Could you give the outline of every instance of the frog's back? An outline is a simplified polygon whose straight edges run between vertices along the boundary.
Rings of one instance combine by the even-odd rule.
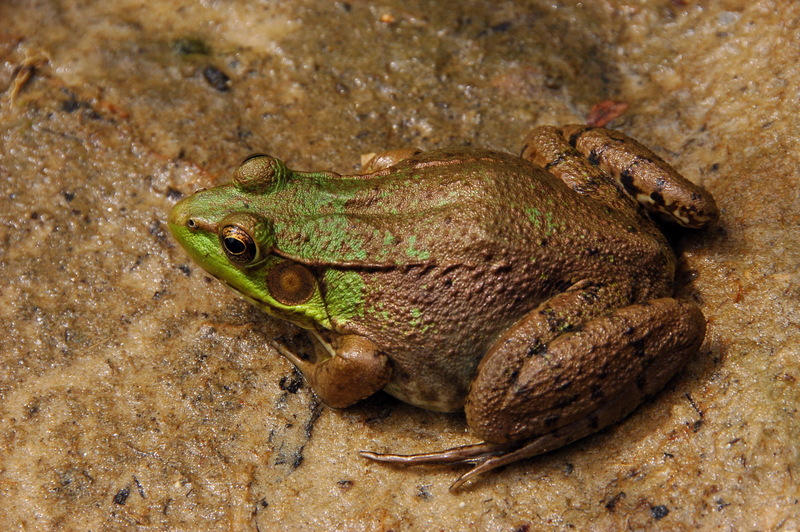
[[[387,265],[386,269],[365,271],[365,313],[346,324],[348,330],[376,339],[392,354],[395,377],[387,390],[410,403],[437,410],[458,410],[466,394],[475,367],[495,336],[552,294],[586,278],[604,280],[642,278],[642,286],[632,288],[644,296],[661,296],[671,283],[669,268],[664,268],[670,250],[656,228],[642,246],[642,234],[629,231],[638,212],[610,213],[604,206],[578,194],[544,169],[511,155],[485,150],[437,150],[409,159],[389,169],[363,176],[364,184],[379,181],[383,197],[375,196],[351,207],[351,228],[364,224],[358,234],[387,239],[365,247],[374,251],[367,261]],[[647,263],[654,263],[653,271],[664,270],[668,273],[655,279],[641,274]]]
[[[288,223],[276,224],[276,239],[285,255],[310,265],[376,268],[382,269],[423,265],[444,267],[500,265],[520,260],[567,270],[590,268],[589,263],[604,261],[594,253],[587,253],[584,262],[576,261],[575,246],[585,244],[601,249],[638,251],[643,235],[630,233],[630,227],[644,227],[652,236],[653,250],[666,247],[663,235],[632,205],[628,212],[612,212],[605,206],[575,192],[555,176],[528,161],[505,153],[475,148],[432,150],[402,161],[396,165],[370,174],[334,177],[314,184],[319,189],[308,196],[316,199],[302,210],[296,207],[302,201],[292,198],[284,202],[288,210],[283,217]]]
[[[359,190],[349,196],[342,211],[322,211],[321,216],[340,217],[346,220],[348,241],[366,252],[361,254],[363,262],[370,265],[401,266],[433,261],[441,264],[453,262],[474,262],[481,247],[494,250],[500,247],[529,249],[535,228],[530,222],[543,210],[535,207],[540,199],[566,204],[572,192],[555,177],[523,159],[505,153],[480,149],[462,148],[427,152],[401,162],[393,167],[362,176],[343,176],[343,181],[351,180]],[[320,257],[329,251],[319,248]]]
[[[434,259],[438,264],[483,262],[490,254],[493,258],[516,256],[535,261],[537,257],[552,260],[555,248],[575,246],[581,240],[599,245],[606,241],[618,248],[634,247],[641,235],[630,236],[629,228],[645,226],[653,235],[655,248],[664,245],[663,236],[636,208],[631,200],[631,210],[610,212],[606,206],[575,192],[554,175],[524,159],[505,153],[476,148],[439,149],[420,154],[381,171],[362,176],[364,192],[348,201],[346,212],[352,236],[367,240],[380,233],[383,242],[371,242],[366,248],[372,251],[371,261],[391,265],[418,264],[421,260]]]

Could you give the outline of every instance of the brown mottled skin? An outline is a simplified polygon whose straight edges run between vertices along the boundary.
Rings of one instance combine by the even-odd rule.
[[[470,461],[479,465],[455,484],[489,469],[561,446],[618,421],[664,384],[700,346],[705,332],[705,318],[696,306],[672,298],[676,259],[666,240],[646,211],[688,227],[700,227],[717,217],[712,196],[677,173],[652,152],[618,132],[580,126],[536,128],[526,140],[521,157],[473,148],[430,151],[402,150],[377,154],[361,176],[292,173],[268,158],[239,169],[240,191],[224,190],[226,200],[209,215],[205,206],[221,193],[206,191],[202,201],[190,198],[175,207],[170,222],[176,237],[208,270],[271,313],[310,329],[324,354],[310,361],[278,345],[279,350],[300,368],[322,401],[341,408],[383,389],[405,401],[429,409],[466,412],[469,427],[484,444],[424,455],[405,456],[362,453],[376,460],[410,463]],[[183,227],[190,233],[222,232],[220,219],[235,204],[272,217],[269,222],[248,221],[265,235],[254,239],[268,257],[251,269],[240,266],[233,276],[215,263],[207,266],[208,246],[200,254],[178,234]],[[264,269],[278,297],[248,288],[262,278]],[[345,227],[352,238],[345,241],[319,227]],[[238,272],[254,276],[251,285],[238,283]],[[288,172],[288,184],[274,185],[279,172]]]

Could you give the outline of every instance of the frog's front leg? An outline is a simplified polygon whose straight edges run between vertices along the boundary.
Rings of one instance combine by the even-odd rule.
[[[336,408],[343,408],[351,405],[372,395],[386,386],[391,378],[392,370],[388,357],[371,341],[363,337],[351,334],[335,337],[332,344],[325,346],[332,356],[316,362],[311,362],[300,357],[281,344],[273,343],[274,347],[297,367],[308,381],[317,396],[327,405]]]

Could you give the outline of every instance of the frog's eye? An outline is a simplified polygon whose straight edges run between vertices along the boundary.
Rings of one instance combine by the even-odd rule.
[[[245,158],[233,175],[233,180],[239,189],[250,192],[259,193],[266,193],[274,190],[284,183],[288,175],[289,171],[283,162],[271,156],[260,154],[255,154]]]
[[[259,262],[271,252],[275,243],[275,236],[272,222],[260,216],[247,212],[233,212],[219,222],[218,238],[223,251],[229,260],[241,266],[252,266]]]
[[[220,239],[226,256],[232,261],[243,265],[252,263],[259,259],[259,249],[254,240],[246,231],[239,227],[234,225],[228,225],[223,227],[220,233]]]
[[[305,267],[299,264],[288,261],[284,261],[271,268],[267,274],[266,281],[267,287],[272,297],[282,304],[292,306],[304,303],[312,297],[316,289],[316,281],[312,273]]]

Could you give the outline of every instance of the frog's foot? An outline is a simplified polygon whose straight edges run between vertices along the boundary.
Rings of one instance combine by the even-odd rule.
[[[360,455],[375,461],[401,464],[406,465],[439,464],[452,465],[466,463],[482,462],[489,458],[503,454],[513,447],[506,444],[496,444],[483,442],[483,443],[461,446],[436,452],[405,455],[360,451]]]
[[[318,398],[327,405],[336,408],[344,408],[368,397],[385,387],[391,379],[392,369],[387,356],[370,340],[356,335],[343,335],[336,338],[334,344],[323,346],[332,356],[316,362],[306,360],[294,353],[284,345],[274,341],[270,344],[295,365],[308,381]],[[322,341],[316,334],[317,340]]]
[[[558,449],[579,439],[598,431],[601,422],[604,426],[614,420],[619,420],[638,406],[638,402],[630,400],[641,392],[636,384],[587,415],[548,433],[538,435],[521,442],[505,443],[494,443],[486,442],[453,448],[437,452],[409,455],[386,454],[363,451],[359,455],[376,461],[406,465],[440,464],[449,465],[472,464],[472,468],[456,480],[450,487],[450,491],[456,491],[464,484],[480,475],[515,462],[537,456]]]
[[[462,485],[480,475],[523,459],[532,457],[560,447],[572,440],[566,441],[560,432],[543,435],[523,443],[502,444],[485,442],[476,444],[457,447],[437,452],[405,455],[360,451],[360,455],[371,460],[408,466],[430,464],[447,465],[473,464],[472,468],[458,478],[450,487],[450,491],[457,491]]]
[[[512,456],[517,452],[518,445],[508,444],[497,444],[485,442],[484,443],[462,446],[436,452],[409,455],[389,454],[362,451],[358,454],[373,461],[406,465],[442,464],[446,465],[475,464],[472,469],[457,479],[450,487],[450,491],[455,491],[468,480],[480,474],[520,459]]]

